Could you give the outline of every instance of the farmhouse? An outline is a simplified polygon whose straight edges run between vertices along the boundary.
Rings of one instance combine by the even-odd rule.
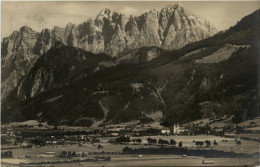
[[[171,130],[166,128],[165,128],[161,130],[161,133],[164,134],[170,134],[171,132]]]

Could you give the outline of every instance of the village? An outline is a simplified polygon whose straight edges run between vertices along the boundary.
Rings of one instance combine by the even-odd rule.
[[[193,156],[197,155],[193,151],[200,151],[200,158],[211,155],[203,151],[210,151],[216,153],[226,152],[227,155],[236,157],[235,154],[239,157],[243,156],[256,157],[257,149],[255,145],[259,143],[259,118],[252,120],[240,125],[234,125],[228,122],[233,116],[224,116],[219,118],[198,120],[187,124],[175,124],[171,127],[164,127],[158,122],[147,122],[135,121],[117,124],[104,125],[96,128],[86,127],[80,127],[60,125],[49,125],[45,122],[40,122],[33,120],[20,123],[3,124],[1,137],[2,147],[1,154],[2,160],[2,165],[12,164],[11,161],[16,162],[21,165],[37,165],[57,163],[58,164],[93,163],[99,161],[105,162],[115,160],[119,157],[124,157],[129,154],[144,160],[143,156],[148,149],[155,154],[167,154],[178,155],[182,157]],[[249,162],[256,162],[256,158]]]

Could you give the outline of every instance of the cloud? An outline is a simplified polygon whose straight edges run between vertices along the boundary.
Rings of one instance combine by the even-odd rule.
[[[37,29],[42,29],[42,28],[47,26],[47,22],[46,19],[50,17],[51,17],[51,15],[45,12],[38,12],[40,13],[36,13],[33,15],[28,15],[26,16],[26,20],[27,22],[31,22],[39,28]]]
[[[135,15],[139,14],[140,12],[140,11],[134,8],[130,7],[124,7],[116,10],[117,12],[125,14],[126,16]]]

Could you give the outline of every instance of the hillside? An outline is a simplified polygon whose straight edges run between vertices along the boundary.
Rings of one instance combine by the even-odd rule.
[[[164,52],[152,60],[134,64],[123,64],[99,70],[84,77],[59,87],[55,87],[40,93],[36,96],[22,100],[18,99],[15,95],[9,97],[7,101],[2,106],[2,119],[8,121],[19,121],[33,119],[55,123],[75,125],[88,125],[101,119],[101,123],[115,122],[123,122],[137,119],[141,117],[145,114],[161,111],[164,116],[164,125],[170,125],[176,122],[183,123],[202,118],[212,117],[227,114],[235,114],[234,122],[240,122],[244,117],[252,117],[259,114],[258,79],[259,34],[259,21],[259,9],[257,11],[244,18],[237,24],[225,32],[221,32],[210,38],[204,40],[189,44],[181,49]],[[56,57],[60,50],[54,47],[50,51],[52,56]],[[74,50],[71,46],[64,51],[69,50]],[[59,75],[63,73],[58,72]]]

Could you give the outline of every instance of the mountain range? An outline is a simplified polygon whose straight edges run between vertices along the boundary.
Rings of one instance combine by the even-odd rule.
[[[78,25],[69,23],[64,29],[56,26],[52,29],[44,29],[40,32],[37,32],[26,26],[21,27],[19,31],[15,31],[9,36],[3,39],[1,48],[2,52],[2,98],[4,99],[18,84],[23,77],[28,74],[33,65],[39,57],[50,49],[57,40],[68,46],[76,47],[94,53],[104,53],[112,57],[116,57],[124,52],[131,51],[137,48],[154,46],[166,49],[178,49],[191,42],[194,42],[214,35],[218,31],[210,23],[203,18],[195,15],[184,9],[184,7],[180,4],[176,4],[167,6],[160,11],[152,10],[144,13],[140,16],[136,17],[131,15],[129,19],[124,15],[108,9],[104,9],[97,15],[95,20],[89,20]]]
[[[113,122],[122,122],[134,120],[143,117],[149,117],[154,113],[159,112],[163,114],[162,120],[164,125],[170,125],[176,122],[182,123],[197,119],[208,117],[213,117],[225,114],[235,114],[234,120],[240,121],[246,110],[246,117],[251,117],[257,115],[259,101],[258,92],[258,81],[259,31],[259,10],[245,17],[234,26],[223,32],[216,33],[216,29],[205,20],[189,13],[179,3],[165,8],[158,12],[154,10],[145,13],[138,17],[124,18],[122,14],[118,14],[107,9],[102,10],[97,16],[95,20],[78,25],[68,24],[65,29],[55,27],[53,30],[43,30],[40,34],[25,26],[5,39],[2,46],[2,98],[2,120],[9,121],[20,121],[32,119],[53,123],[90,126]]]

